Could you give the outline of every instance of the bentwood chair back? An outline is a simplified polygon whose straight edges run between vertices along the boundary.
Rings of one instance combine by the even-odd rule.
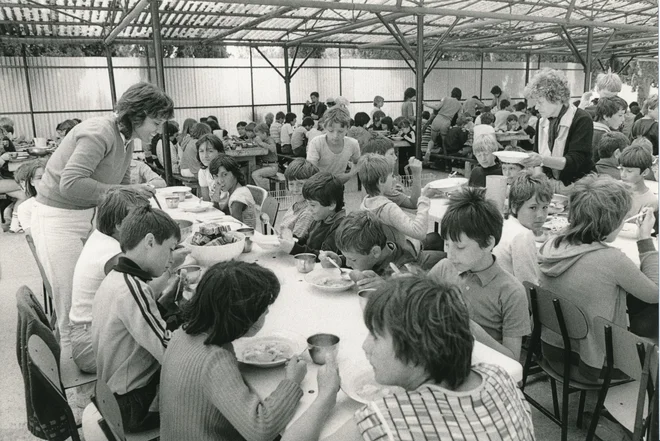
[[[52,304],[52,289],[50,284],[48,280],[44,269],[37,255],[36,249],[33,238],[31,236],[27,231],[25,237],[29,247],[37,265],[42,278],[43,288],[43,303],[44,311],[47,315],[51,316],[51,321],[54,326],[55,323],[55,319],[53,319],[54,311]]]
[[[658,348],[645,338],[634,335],[629,331],[601,317],[596,317],[594,330],[598,345],[605,354],[604,373],[604,380],[588,432],[587,441],[591,441],[594,437],[599,418],[603,408],[607,408],[609,415],[625,428],[632,436],[632,441],[640,441],[644,436],[648,440],[657,438],[657,432],[651,436],[653,428],[657,431],[657,400],[658,362]],[[635,381],[621,385],[610,387],[615,369],[621,372]]]

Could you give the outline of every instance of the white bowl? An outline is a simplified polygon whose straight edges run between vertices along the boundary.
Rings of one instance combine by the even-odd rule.
[[[492,154],[499,158],[501,162],[508,163],[518,164],[522,162],[522,160],[529,157],[528,153],[513,151],[499,151]]]
[[[341,378],[341,389],[352,399],[360,403],[365,404],[399,392],[406,392],[403,388],[397,386],[381,385],[376,382],[373,369],[367,365],[359,365],[352,363],[339,366],[342,373]]]
[[[468,179],[463,177],[454,177],[452,178],[447,178],[433,181],[428,184],[430,188],[443,191],[448,192],[455,190],[468,183]]]
[[[213,206],[213,202],[201,201],[197,202],[191,201],[189,202],[180,203],[179,207],[182,211],[186,212],[197,213],[206,211]]]
[[[275,235],[270,235],[256,234],[252,237],[252,241],[258,245],[265,250],[271,250],[278,249],[280,245],[280,239]]]
[[[230,234],[233,235],[239,239],[238,241],[227,245],[211,246],[197,246],[190,243],[192,236],[185,240],[185,246],[191,250],[191,256],[201,265],[207,267],[219,262],[229,261],[241,255],[244,249],[245,237],[243,234],[235,232],[230,232],[226,234]]]
[[[355,282],[345,279],[336,268],[319,268],[307,274],[304,278],[307,283],[322,291],[329,292],[340,292],[345,291],[355,286]]]
[[[248,338],[244,337],[236,340],[232,343],[236,356],[237,360],[242,363],[263,368],[267,368],[279,366],[283,364],[290,358],[303,352],[307,346],[304,336],[292,332],[284,331],[277,331],[266,335],[260,335]],[[259,357],[250,357],[248,353],[258,351],[266,351],[270,347],[274,347],[282,351],[282,356],[271,360],[260,360]]]

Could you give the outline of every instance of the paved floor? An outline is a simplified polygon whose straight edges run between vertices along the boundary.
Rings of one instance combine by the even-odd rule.
[[[23,380],[16,359],[16,323],[17,317],[15,295],[20,286],[26,285],[41,297],[41,280],[38,270],[27,245],[23,234],[0,233],[0,392],[0,441],[38,440],[27,431]],[[560,430],[539,412],[533,409],[533,416],[537,441],[560,440]],[[577,393],[570,401],[571,416],[568,440],[573,441],[584,440],[587,431],[576,429],[575,424],[578,397]],[[547,406],[551,406],[549,382],[538,382],[528,388],[530,394]],[[346,202],[348,212],[358,208],[363,194],[358,193],[354,182],[348,182]],[[594,405],[588,400],[586,409],[591,409]],[[432,172],[435,177],[443,176],[438,172]],[[429,169],[424,173],[432,173]]]

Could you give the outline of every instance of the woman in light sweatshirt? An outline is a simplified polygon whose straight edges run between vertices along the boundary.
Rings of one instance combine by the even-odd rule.
[[[608,176],[596,177],[592,175],[577,182],[570,198],[569,226],[558,236],[550,238],[540,249],[539,263],[541,272],[540,285],[556,294],[569,300],[582,309],[589,323],[589,332],[585,339],[572,341],[573,348],[579,355],[578,370],[574,379],[594,382],[598,380],[604,356],[596,344],[593,321],[598,315],[626,329],[627,323],[626,311],[628,308],[631,331],[640,335],[657,338],[658,329],[658,254],[651,239],[654,217],[650,209],[645,208],[643,217],[638,220],[637,243],[640,257],[641,269],[619,250],[609,246],[621,230],[625,216],[631,204],[631,196],[623,184]],[[563,369],[562,339],[560,335],[544,328],[542,336],[544,355],[555,368]]]

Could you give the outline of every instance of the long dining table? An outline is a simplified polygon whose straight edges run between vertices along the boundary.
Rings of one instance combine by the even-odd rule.
[[[256,231],[251,252],[243,254],[237,259],[248,262],[254,262],[272,270],[277,276],[281,285],[280,294],[270,309],[263,327],[255,337],[260,337],[279,332],[293,333],[303,340],[316,333],[332,333],[340,338],[338,357],[340,376],[350,375],[351,366],[368,366],[368,361],[362,349],[362,344],[369,333],[363,321],[356,288],[337,293],[324,292],[307,283],[303,274],[297,271],[294,257],[274,249],[263,249],[258,245],[260,233]],[[262,398],[267,397],[284,377],[284,367],[262,368],[242,364],[240,368],[247,384]],[[476,341],[472,356],[472,363],[485,362],[502,366],[516,382],[522,380],[522,367],[520,363]],[[335,407],[323,428],[321,437],[332,434],[344,424],[363,405],[350,398],[340,389]],[[297,420],[304,411],[308,409],[318,393],[317,375],[319,367],[311,361],[309,354],[306,350],[303,355],[307,363],[307,374],[301,386],[304,393],[292,421]],[[168,193],[166,188],[158,190],[156,196],[166,212],[176,219],[187,219],[194,222],[193,230],[197,229],[200,223],[210,221],[237,220],[225,216],[217,210],[211,209],[201,213],[188,213],[180,209],[167,209],[163,196]],[[314,271],[322,271],[318,262]],[[195,202],[195,196],[188,201]]]

